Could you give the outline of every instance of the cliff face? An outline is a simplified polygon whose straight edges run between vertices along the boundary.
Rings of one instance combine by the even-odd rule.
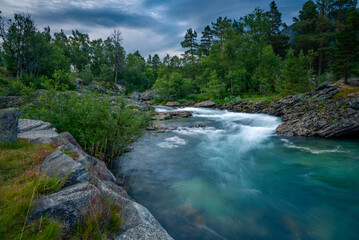
[[[286,97],[272,103],[248,101],[235,105],[226,105],[216,106],[219,108],[238,112],[259,113],[264,113],[277,116],[282,118],[283,123],[277,127],[276,132],[281,135],[290,136],[317,136],[329,138],[330,137],[359,137],[359,87],[346,85],[342,83],[337,83],[333,84],[326,82],[319,86],[315,91],[299,95],[294,95]]]

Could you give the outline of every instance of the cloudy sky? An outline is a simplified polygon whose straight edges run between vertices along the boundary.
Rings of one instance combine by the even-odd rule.
[[[183,53],[180,44],[183,39],[186,29],[192,27],[200,34],[205,26],[216,20],[220,16],[226,16],[237,19],[253,11],[256,6],[268,11],[270,0],[155,0],[80,0],[76,1],[70,0],[0,0],[0,10],[4,16],[9,17],[14,13],[24,12],[32,14],[39,29],[49,25],[53,32],[62,29],[69,34],[73,28],[90,35],[91,39],[98,38],[107,38],[114,29],[118,29],[122,32],[123,44],[128,53],[139,50],[144,57],[157,52],[162,58],[167,52],[171,55]],[[292,24],[292,18],[296,16],[306,0],[276,0],[279,10],[283,15],[283,20],[288,24]]]

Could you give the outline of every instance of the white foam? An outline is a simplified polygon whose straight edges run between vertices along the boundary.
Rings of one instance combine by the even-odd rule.
[[[164,139],[164,142],[159,143],[156,145],[162,148],[177,148],[179,147],[187,144],[187,141],[184,139],[177,137],[179,136],[175,136],[173,137]]]
[[[210,134],[223,133],[226,131],[224,130],[219,130],[213,127],[200,127],[196,128],[184,127],[178,127],[177,129],[172,132],[174,132],[183,135],[193,135],[206,134]]]
[[[338,146],[334,149],[330,149],[320,150],[312,149],[308,147],[299,146],[294,144],[288,140],[286,139],[281,139],[281,141],[285,142],[284,146],[288,147],[286,148],[297,149],[303,151],[312,153],[313,154],[331,153],[348,153],[348,151],[341,150],[342,147],[340,146]]]

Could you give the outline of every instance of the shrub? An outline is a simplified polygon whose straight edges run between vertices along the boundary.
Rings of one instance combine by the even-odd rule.
[[[93,154],[98,158],[113,157],[118,153],[126,149],[128,145],[138,136],[141,131],[147,124],[147,114],[137,110],[128,108],[125,104],[125,100],[121,98],[116,98],[116,105],[110,104],[114,100],[107,96],[88,91],[82,94],[71,92],[59,93],[54,90],[50,90],[43,93],[39,98],[39,104],[30,106],[24,110],[25,116],[30,118],[43,120],[51,123],[60,132],[70,132],[78,142],[88,153]]]

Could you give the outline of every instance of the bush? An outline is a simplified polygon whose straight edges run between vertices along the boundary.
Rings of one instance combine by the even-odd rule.
[[[123,99],[117,98],[117,104],[112,107],[110,97],[92,92],[86,92],[82,94],[71,92],[63,93],[59,93],[54,90],[50,90],[42,94],[39,98],[39,105],[35,106],[31,106],[24,111],[25,116],[34,119],[38,119],[49,122],[60,132],[70,132],[78,142],[88,153],[92,154],[101,159],[108,157],[113,157],[120,152],[124,151],[127,147],[139,134],[142,128],[147,127],[147,115],[139,110],[127,108]]]

